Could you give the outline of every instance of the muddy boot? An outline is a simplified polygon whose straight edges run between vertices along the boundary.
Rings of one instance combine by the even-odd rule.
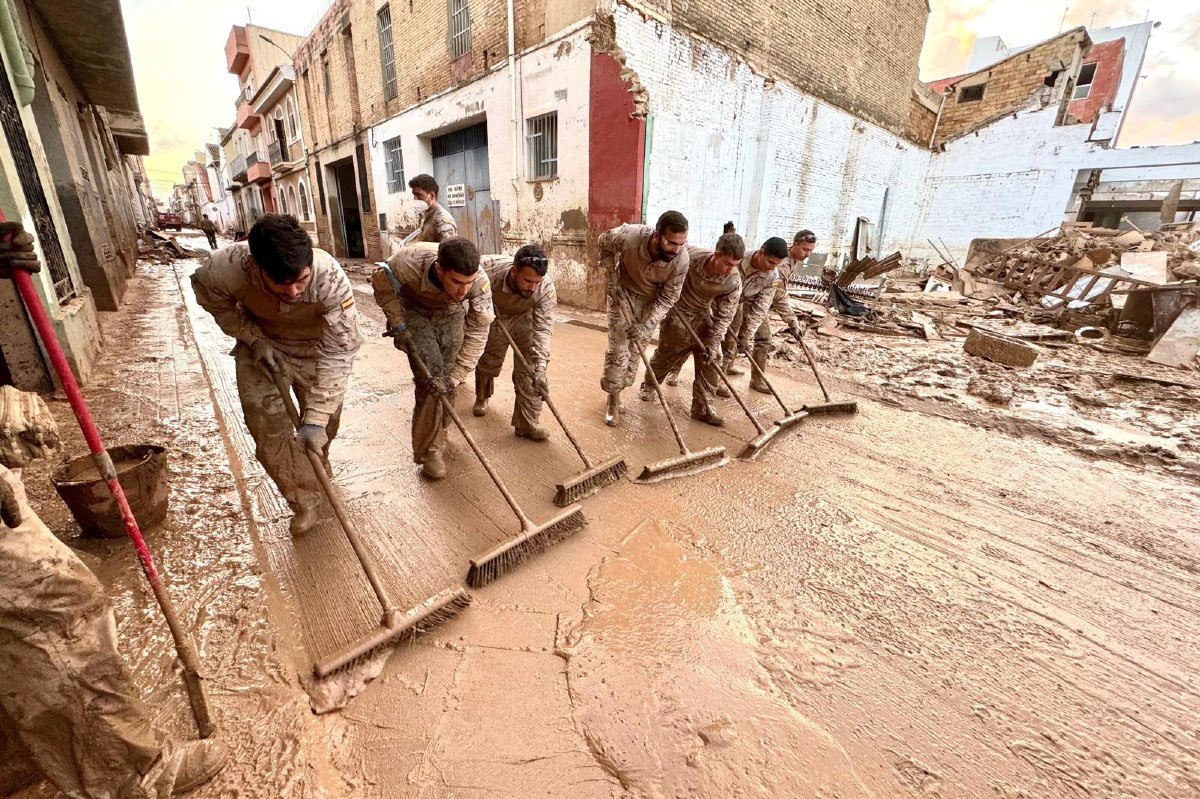
[[[724,419],[710,406],[699,407],[693,406],[691,413],[692,418],[710,425],[719,427],[724,425]]]
[[[613,427],[617,426],[620,413],[623,412],[620,401],[620,393],[608,393],[608,401],[605,416],[605,421],[606,425]]]
[[[432,481],[438,481],[444,478],[447,472],[443,456],[440,451],[430,450],[426,455],[422,463],[421,472],[424,477]]]
[[[227,764],[229,753],[227,746],[219,740],[209,739],[181,744],[182,757],[171,795],[179,795],[193,790],[208,782],[220,772]]]
[[[296,503],[293,509],[294,514],[289,525],[289,530],[292,536],[297,536],[305,532],[315,526],[318,520],[318,508],[316,503]]]
[[[486,415],[488,399],[485,397],[477,397],[473,405],[472,410],[473,415],[477,417],[482,417]]]
[[[718,397],[725,398],[731,398],[731,394],[728,388],[722,383],[716,387],[715,392]]]
[[[754,362],[758,367],[753,373],[749,388],[760,393],[769,394],[771,393],[770,389],[761,376],[766,374],[768,355],[767,351],[756,350],[752,355]]]
[[[475,386],[475,401],[472,408],[473,415],[477,417],[482,417],[486,415],[488,400],[492,392],[492,378],[487,378],[476,375]]]
[[[676,369],[668,374],[665,380],[666,384],[673,387],[678,385],[678,380],[680,369]]]
[[[526,428],[515,428],[515,436],[525,438],[534,441],[539,442],[547,440],[549,436],[548,430],[536,424]]]
[[[723,369],[726,375],[735,376],[743,374],[744,370],[737,366],[735,358],[725,358],[723,362]]]
[[[649,382],[643,382],[640,387],[639,392],[639,399],[644,402],[650,402],[654,400],[655,394],[653,387]]]

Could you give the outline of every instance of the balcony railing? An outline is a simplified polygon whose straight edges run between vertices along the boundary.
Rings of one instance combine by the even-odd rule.
[[[231,176],[234,181],[241,182],[245,180],[247,168],[247,156],[239,155],[232,160],[230,167]]]
[[[246,167],[248,168],[259,162],[259,158],[257,152],[251,152],[245,156],[246,163]]]
[[[277,140],[270,142],[268,150],[270,162],[273,164],[279,164],[287,160],[281,141]]]

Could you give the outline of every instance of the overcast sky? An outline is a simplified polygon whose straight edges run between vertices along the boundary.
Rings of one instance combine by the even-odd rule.
[[[1151,36],[1150,48],[1122,136],[1120,146],[1185,143],[1200,140],[1200,5],[1193,0],[1157,0],[1143,4],[1116,0],[931,0],[932,9],[920,64],[922,81],[963,73],[975,36],[1000,35],[1009,47],[1034,43],[1076,25],[1117,26],[1149,19],[1163,23]],[[215,126],[230,126],[235,114],[236,78],[226,72],[224,46],[231,26],[249,21],[300,35],[313,28],[331,0],[256,0],[253,5],[225,0],[192,1],[124,0],[123,5],[142,111],[150,135],[151,153],[146,160],[157,194],[165,198],[174,182],[182,181],[181,165],[207,142],[216,142]]]

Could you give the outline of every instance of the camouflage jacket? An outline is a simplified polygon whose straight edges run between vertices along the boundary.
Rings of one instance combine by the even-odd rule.
[[[210,313],[224,332],[238,340],[239,346],[248,348],[261,338],[269,339],[279,352],[295,358],[316,360],[316,384],[309,388],[303,418],[305,424],[325,424],[341,404],[348,385],[354,358],[363,341],[359,329],[359,317],[349,279],[340,265],[331,255],[317,248],[313,252],[312,277],[297,303],[284,303],[267,290],[261,271],[251,263],[248,244],[240,242],[213,252],[190,277],[198,303]]]
[[[617,282],[629,294],[653,299],[646,318],[639,320],[651,328],[659,323],[678,299],[688,270],[688,256],[686,247],[672,261],[653,261],[647,247],[655,228],[645,225],[624,224],[600,234],[598,242],[600,260],[608,268],[610,276],[615,274]]]
[[[458,235],[456,222],[448,210],[439,204],[430,207],[423,212],[417,234],[413,242],[423,242],[440,243]]]
[[[481,268],[467,297],[460,303],[455,303],[435,280],[433,266],[437,258],[437,244],[419,243],[401,249],[389,259],[388,265],[396,285],[383,267],[376,269],[372,276],[372,285],[376,302],[384,311],[389,329],[405,324],[408,313],[417,313],[431,318],[446,317],[465,312],[463,339],[458,355],[447,376],[456,382],[462,383],[474,369],[485,348],[489,329],[494,317],[492,292],[486,271]]]
[[[695,327],[696,320],[708,314],[711,309],[712,321],[707,344],[714,345],[724,337],[736,313],[742,290],[741,276],[736,269],[728,275],[714,278],[706,273],[705,266],[714,252],[704,248],[688,247],[689,266],[679,300],[671,310],[670,315],[682,317]]]
[[[497,318],[507,321],[531,313],[530,325],[532,330],[531,343],[531,353],[525,353],[534,371],[545,368],[550,359],[553,330],[553,317],[557,304],[557,296],[552,276],[547,273],[538,288],[530,298],[524,298],[510,287],[506,278],[513,262],[513,257],[505,255],[484,255],[482,259],[482,266],[487,273],[490,283],[493,288],[492,297]]]
[[[780,284],[775,293],[771,308],[776,313],[790,326],[796,322],[796,316],[788,290],[788,282],[795,271],[804,262],[796,261],[789,256],[783,260],[777,268],[779,275]]]
[[[741,297],[743,316],[742,327],[736,334],[744,342],[748,342],[760,326],[766,321],[777,292],[781,284],[778,271],[775,267],[765,271],[755,269],[751,264],[753,257],[760,250],[755,250],[745,255],[739,267],[742,280],[742,293]]]

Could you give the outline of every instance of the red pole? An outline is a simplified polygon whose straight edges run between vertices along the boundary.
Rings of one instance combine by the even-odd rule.
[[[136,549],[144,572],[170,628],[183,669],[184,681],[201,739],[214,735],[216,729],[201,680],[199,661],[191,641],[181,626],[172,604],[165,591],[119,480],[113,463],[104,445],[50,321],[28,272],[14,268],[12,278],[67,396],[100,474],[105,480],[121,514],[128,535]]]

